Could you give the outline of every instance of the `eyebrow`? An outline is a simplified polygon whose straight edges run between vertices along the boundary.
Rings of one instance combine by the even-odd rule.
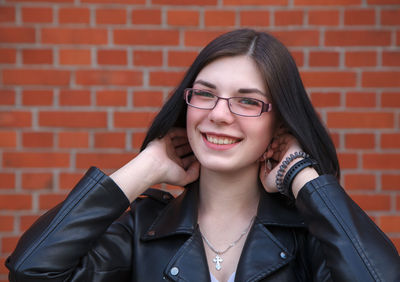
[[[260,90],[256,88],[240,88],[239,90],[238,88],[238,93],[245,94],[254,93],[258,93],[262,95],[267,97],[267,95]],[[209,82],[202,80],[197,80],[194,82],[194,86],[196,84],[200,84],[212,89],[217,89],[216,85],[213,84]]]

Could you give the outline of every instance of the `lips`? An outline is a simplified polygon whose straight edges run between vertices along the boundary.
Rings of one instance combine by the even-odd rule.
[[[205,137],[207,141],[213,144],[220,145],[228,145],[240,142],[241,139],[233,137],[227,136],[218,135],[212,134],[204,134]]]

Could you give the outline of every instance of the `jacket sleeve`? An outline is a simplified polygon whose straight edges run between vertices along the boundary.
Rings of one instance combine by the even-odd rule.
[[[91,168],[63,202],[38,219],[32,226],[21,238],[15,250],[7,260],[5,265],[10,269],[9,277],[10,281],[120,281],[128,280],[131,263],[131,248],[127,247],[132,237],[129,227],[130,215],[121,216],[129,206],[129,201],[115,183],[106,175],[96,168]]]
[[[319,241],[317,245],[321,247],[325,260],[320,260],[320,263],[326,266],[333,281],[383,281],[388,282],[400,281],[400,259],[395,247],[387,237],[346,193],[333,175],[323,175],[307,183],[299,193],[295,204],[304,217],[311,234]],[[321,275],[321,267],[316,266]]]

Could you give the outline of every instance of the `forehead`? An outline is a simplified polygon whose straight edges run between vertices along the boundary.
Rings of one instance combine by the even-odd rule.
[[[215,60],[203,68],[199,73],[195,80],[199,80],[206,81],[216,86],[217,89],[224,90],[233,90],[243,88],[256,88],[265,93],[266,91],[265,80],[262,75],[253,59],[248,56],[236,56],[232,57],[226,57]]]

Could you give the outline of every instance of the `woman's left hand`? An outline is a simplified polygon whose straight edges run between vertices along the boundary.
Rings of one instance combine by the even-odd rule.
[[[261,159],[261,164],[259,176],[264,187],[267,192],[278,192],[276,185],[276,176],[280,166],[284,160],[292,154],[296,152],[303,151],[300,145],[294,136],[290,134],[284,129],[280,128],[277,133],[272,142],[265,153]],[[293,164],[298,161],[299,160],[294,160]],[[270,166],[265,164],[269,162]]]

